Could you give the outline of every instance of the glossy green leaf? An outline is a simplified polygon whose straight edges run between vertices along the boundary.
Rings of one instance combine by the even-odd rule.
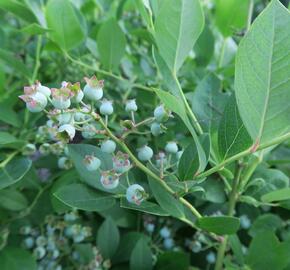
[[[244,263],[244,257],[242,245],[238,236],[234,234],[235,235],[230,235],[228,238],[229,244],[235,256],[235,258],[240,265],[243,265]]]
[[[265,202],[281,201],[290,199],[290,188],[284,188],[286,189],[281,189],[273,191],[269,193],[264,194],[261,198],[262,201]]]
[[[24,209],[28,206],[28,202],[25,196],[20,192],[16,190],[10,189],[3,189],[5,190],[0,190],[0,207],[13,211],[19,211]]]
[[[158,205],[154,203],[148,201],[144,201],[139,205],[133,204],[128,202],[125,198],[121,198],[120,203],[120,205],[123,209],[124,208],[135,210],[146,213],[159,216],[168,216],[168,213],[165,211]]]
[[[204,23],[204,17],[199,0],[164,0],[161,4],[155,22],[155,38],[160,54],[173,73],[177,72],[190,52],[203,29]]]
[[[152,253],[150,248],[148,242],[147,238],[143,237],[138,240],[138,241],[136,245],[131,254],[130,261],[130,269],[132,270],[136,269],[141,270],[149,270],[153,269]]]
[[[272,231],[265,231],[255,236],[252,241],[249,248],[248,253],[246,260],[247,265],[252,269],[259,270],[280,270],[284,269],[288,265],[290,261],[289,254],[290,242],[281,243]]]
[[[71,185],[64,186],[57,190],[54,194],[57,198],[67,205],[75,208],[87,211],[102,211],[107,209],[111,207],[115,204],[115,199],[113,196],[102,193],[89,188],[83,184],[69,184]]]
[[[1,250],[0,255],[0,260],[1,270],[19,270],[20,267],[21,269],[22,270],[35,270],[37,269],[37,265],[35,260],[32,254],[28,251],[20,248],[14,247],[7,247],[3,250]]]
[[[234,94],[230,99],[226,107],[221,120],[219,127],[218,133],[218,137],[219,151],[222,159],[228,158],[245,150],[251,146],[252,140],[245,127],[240,117],[236,103],[235,96],[234,98]]]
[[[84,41],[85,37],[85,29],[82,27],[80,19],[73,6],[69,0],[61,0],[63,1],[55,0],[50,0],[46,7],[45,14],[48,28],[52,30],[49,33],[49,37],[64,50],[69,50],[74,48]]]
[[[18,149],[24,146],[25,142],[16,138],[16,137],[11,134],[6,132],[1,132],[0,130],[0,148],[9,148]],[[1,121],[1,116],[0,119]]]
[[[101,252],[102,256],[106,259],[112,258],[115,253],[116,253],[120,240],[120,236],[119,231],[115,223],[112,218],[108,217],[102,224],[99,229],[97,235],[97,245]]]
[[[32,22],[37,22],[37,19],[35,15],[23,1],[9,0],[1,0],[0,3],[0,8],[6,11],[10,12],[19,18],[27,22],[34,23]]]
[[[260,233],[269,231],[273,231],[274,232],[282,228],[283,226],[283,222],[281,218],[274,214],[268,213],[259,216],[255,219],[251,227],[250,226],[249,235],[250,235],[253,237],[254,237]]]
[[[116,20],[112,18],[107,21],[103,23],[98,33],[97,39],[97,43],[101,62],[106,69],[110,70],[114,70],[118,67],[123,56],[125,52],[126,40],[125,36],[121,29]]]
[[[32,35],[40,35],[45,34],[45,33],[50,31],[49,29],[45,28],[40,25],[36,23],[33,23],[21,29],[21,33],[22,32]]]
[[[9,186],[14,184],[21,180],[24,176],[29,170],[31,166],[31,160],[22,157],[20,158],[16,158],[12,159],[4,168],[0,168],[0,189],[2,189]]]
[[[242,30],[246,27],[248,16],[249,6],[250,0],[216,0],[215,20],[217,25],[219,29],[225,37],[229,36],[236,31]]]
[[[290,15],[288,10],[277,0],[272,0],[268,6],[259,16],[254,22],[250,30],[240,43],[237,55],[236,62],[235,87],[237,102],[241,117],[256,146],[262,143],[268,142],[286,133],[290,130],[290,123],[288,115],[290,114],[290,105],[288,101],[290,97],[290,75],[288,71],[290,68],[290,40],[288,37],[290,34],[290,29],[284,25],[290,25]]]
[[[215,233],[219,235],[227,235],[234,234],[239,228],[240,223],[238,218],[227,216],[218,216],[214,217],[205,217],[198,219],[197,224],[198,227],[204,230]]]

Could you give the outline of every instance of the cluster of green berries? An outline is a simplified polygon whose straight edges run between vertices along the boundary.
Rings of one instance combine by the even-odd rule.
[[[26,103],[27,109],[32,112],[39,112],[45,110],[49,119],[45,125],[39,127],[36,139],[36,143],[40,143],[39,151],[42,155],[53,154],[58,155],[58,167],[62,169],[70,169],[72,165],[66,145],[68,143],[74,139],[79,131],[84,139],[88,139],[97,138],[101,140],[100,145],[101,151],[112,156],[113,169],[107,170],[102,170],[102,158],[94,155],[85,155],[83,158],[83,165],[88,171],[93,173],[99,170],[101,176],[99,180],[102,185],[105,189],[114,189],[118,187],[120,176],[128,172],[134,165],[130,161],[128,154],[122,152],[117,149],[116,142],[109,138],[107,133],[98,121],[98,117],[104,116],[107,125],[108,117],[114,113],[113,102],[104,98],[104,80],[99,80],[94,76],[90,78],[85,78],[86,84],[82,90],[80,83],[62,82],[61,88],[49,88],[38,82],[31,86],[24,87],[24,95],[19,97]],[[171,166],[170,161],[172,155],[176,156],[177,161],[183,152],[179,150],[176,142],[172,141],[167,143],[164,149],[166,152],[160,152],[155,155],[155,163],[158,168],[165,170]],[[167,129],[163,125],[171,116],[171,112],[163,105],[159,105],[154,111],[150,129],[153,136],[158,136]],[[126,193],[126,198],[130,203],[139,204],[148,196],[143,187],[138,184],[133,184],[128,187]],[[144,145],[137,149],[137,157],[142,162],[151,162],[154,156],[154,150],[148,145]],[[125,111],[131,114],[131,127],[135,127],[135,121],[134,114],[138,109],[135,99],[129,99],[125,105]],[[23,152],[30,154],[37,150],[34,144],[29,143],[24,147]],[[94,111],[97,105],[99,109],[99,115]]]
[[[77,246],[91,239],[92,233],[91,227],[81,225],[80,217],[77,212],[73,211],[63,215],[53,216],[47,216],[43,225],[42,229],[37,227],[32,228],[31,226],[27,225],[20,228],[20,234],[24,237],[22,246],[32,252],[37,261],[38,269],[43,270],[62,270],[63,268],[62,262],[68,266],[67,263],[71,260],[61,260],[67,255],[75,261],[72,266],[78,264],[79,269],[89,269],[93,270],[98,269],[110,269],[110,261],[104,261],[98,249],[94,246],[92,247],[94,255],[92,260],[88,265],[84,265],[80,259],[80,254],[78,253]]]

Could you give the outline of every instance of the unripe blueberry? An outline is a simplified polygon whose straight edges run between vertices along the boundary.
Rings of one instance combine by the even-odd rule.
[[[69,124],[73,122],[74,118],[73,114],[69,112],[67,112],[65,113],[59,114],[57,117],[57,119],[59,123],[59,125]]]
[[[45,95],[39,92],[36,92],[30,95],[25,95],[19,96],[26,104],[27,109],[31,112],[36,113],[36,112],[40,112],[46,107],[47,103],[47,99]]]
[[[38,82],[36,84],[36,91],[40,92],[41,93],[47,97],[50,97],[51,93],[51,90],[47,87],[40,84],[42,83]]]
[[[147,223],[145,226],[146,231],[150,233],[154,233],[153,232],[155,228],[155,225],[152,223]]]
[[[116,150],[116,143],[114,141],[110,140],[106,140],[102,142],[101,147],[101,151],[105,153],[111,154],[112,153]]]
[[[58,167],[61,169],[70,169],[72,165],[70,160],[66,157],[60,157],[58,160]]]
[[[206,255],[206,259],[209,264],[214,264],[216,260],[216,256],[214,252],[210,252]]]
[[[74,115],[74,120],[78,122],[81,122],[86,120],[91,117],[81,112],[76,112]]]
[[[174,246],[174,240],[171,238],[166,238],[165,240],[164,238],[163,244],[166,250],[167,249],[172,249]]]
[[[242,228],[244,229],[248,229],[251,225],[251,221],[247,215],[243,215],[241,216],[240,217],[240,223]]]
[[[46,245],[47,241],[45,237],[41,235],[37,237],[36,241],[36,245],[38,246],[42,246]]]
[[[54,260],[58,258],[60,254],[60,253],[58,249],[54,249],[52,252],[52,259],[54,259]]]
[[[83,127],[82,136],[86,139],[90,139],[96,137],[96,129],[93,124],[87,124],[83,125]]]
[[[104,100],[103,100],[101,105],[100,108],[100,113],[103,115],[110,115],[112,114],[114,110],[112,105],[112,101]]]
[[[141,185],[137,184],[133,184],[128,187],[126,191],[126,198],[129,203],[134,203],[132,204],[140,205],[143,200],[146,199],[147,196],[144,189]]]
[[[116,172],[112,170],[110,171],[105,171],[101,172],[101,176],[100,181],[102,185],[105,189],[112,189],[116,188],[119,184],[119,176],[115,173]]]
[[[64,220],[67,221],[71,221],[69,222],[74,221],[78,218],[77,217],[76,213],[72,212],[68,213],[67,212],[64,216]]]
[[[24,226],[20,228],[20,234],[27,235],[31,233],[31,227],[29,226]]]
[[[86,98],[93,101],[97,101],[101,99],[103,96],[103,81],[98,81],[96,77],[94,76],[91,78],[85,78],[86,83],[87,83],[84,88],[84,94]]]
[[[201,251],[202,247],[201,243],[199,241],[195,241],[191,244],[191,248],[190,246],[192,252],[195,253],[197,253]]]
[[[173,142],[168,142],[165,147],[165,151],[168,153],[172,154],[176,154],[178,151],[178,147],[176,143],[177,142],[171,141]]]
[[[153,155],[153,150],[148,146],[146,145],[142,147],[143,148],[138,149],[138,158],[142,161],[147,161],[151,159]]]
[[[138,109],[135,99],[131,99],[130,101],[129,99],[126,103],[125,110],[128,112],[136,112]]]
[[[57,109],[64,110],[62,109],[66,109],[70,107],[71,103],[70,99],[57,99],[53,98],[51,101],[52,105]]]
[[[45,256],[46,252],[45,248],[41,246],[37,246],[39,247],[35,248],[33,252],[35,256],[38,260],[43,258]]]
[[[52,93],[52,101],[51,99],[52,104],[56,109],[60,109],[61,110],[69,108],[71,104],[71,100],[69,99],[73,96],[73,92],[69,89],[64,87],[64,88],[57,89],[55,88],[51,89]]]
[[[113,167],[116,172],[121,174],[124,173],[129,170],[131,166],[130,162],[129,157],[128,155],[119,151],[113,158]]]
[[[64,139],[68,139],[67,138],[71,140],[74,138],[76,131],[74,127],[75,126],[73,126],[69,124],[65,124],[63,125],[58,128],[58,132],[61,133],[61,138],[64,134]]]
[[[170,114],[169,111],[166,110],[163,105],[159,105],[161,106],[156,107],[154,111],[154,116],[156,121],[160,123],[163,122],[167,121],[169,117]]]
[[[76,103],[80,103],[82,100],[84,96],[83,90],[82,92],[81,90],[79,91],[73,96],[72,101],[72,102]]]
[[[33,144],[29,143],[25,145],[22,151],[22,154],[25,155],[31,155],[35,153],[36,151],[36,146]]]
[[[163,227],[160,231],[160,236],[163,238],[169,238],[171,234],[170,229],[169,231],[168,227],[164,226],[166,227]]]
[[[153,124],[152,122],[150,129],[153,136],[157,136],[161,134],[162,134],[162,129],[160,124],[156,122],[154,122]]]
[[[96,157],[91,155],[86,155],[83,161],[88,171],[94,171],[98,169],[99,169],[100,165],[101,165],[101,161]]]
[[[24,244],[26,248],[31,249],[34,245],[34,238],[32,237],[28,237],[24,239]]]
[[[41,145],[40,144],[39,151],[42,155],[48,155],[50,152],[50,145],[49,143],[45,143]]]

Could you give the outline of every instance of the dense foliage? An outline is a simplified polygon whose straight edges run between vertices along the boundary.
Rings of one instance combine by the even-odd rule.
[[[244,0],[0,0],[0,270],[69,269],[95,270],[102,269],[160,270],[165,269],[290,270],[290,225],[289,221],[290,197],[290,102],[290,14],[287,8],[289,1]]]

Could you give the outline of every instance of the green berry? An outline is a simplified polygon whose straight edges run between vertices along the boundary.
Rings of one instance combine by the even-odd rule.
[[[162,134],[162,129],[160,124],[156,122],[154,122],[153,124],[152,122],[150,129],[153,136],[157,136],[161,134]]]
[[[91,155],[86,155],[83,161],[88,171],[94,171],[98,169],[99,169],[100,165],[101,165],[101,161],[96,157]]]
[[[172,154],[176,154],[178,151],[178,147],[176,143],[177,142],[171,141],[173,142],[168,142],[165,147],[165,151],[168,153]]]
[[[146,145],[142,147],[143,148],[138,149],[138,158],[142,161],[146,161],[150,160],[153,156],[153,150],[148,146]]]
[[[160,123],[163,122],[167,121],[169,117],[170,113],[165,109],[163,105],[159,105],[161,106],[156,107],[154,111],[154,116],[156,121]]]
[[[133,184],[128,187],[126,191],[126,198],[129,203],[134,203],[132,204],[140,205],[142,201],[146,198],[146,194],[144,189],[141,185],[137,184]]]
[[[114,110],[112,105],[112,101],[104,100],[103,100],[101,105],[100,108],[100,113],[103,115],[110,115],[112,114]]]
[[[125,110],[128,112],[136,112],[138,109],[135,99],[131,99],[133,100],[128,100],[126,103]]]
[[[105,153],[111,154],[112,153],[116,150],[116,143],[114,141],[110,140],[106,140],[102,142],[101,147],[101,151]]]

